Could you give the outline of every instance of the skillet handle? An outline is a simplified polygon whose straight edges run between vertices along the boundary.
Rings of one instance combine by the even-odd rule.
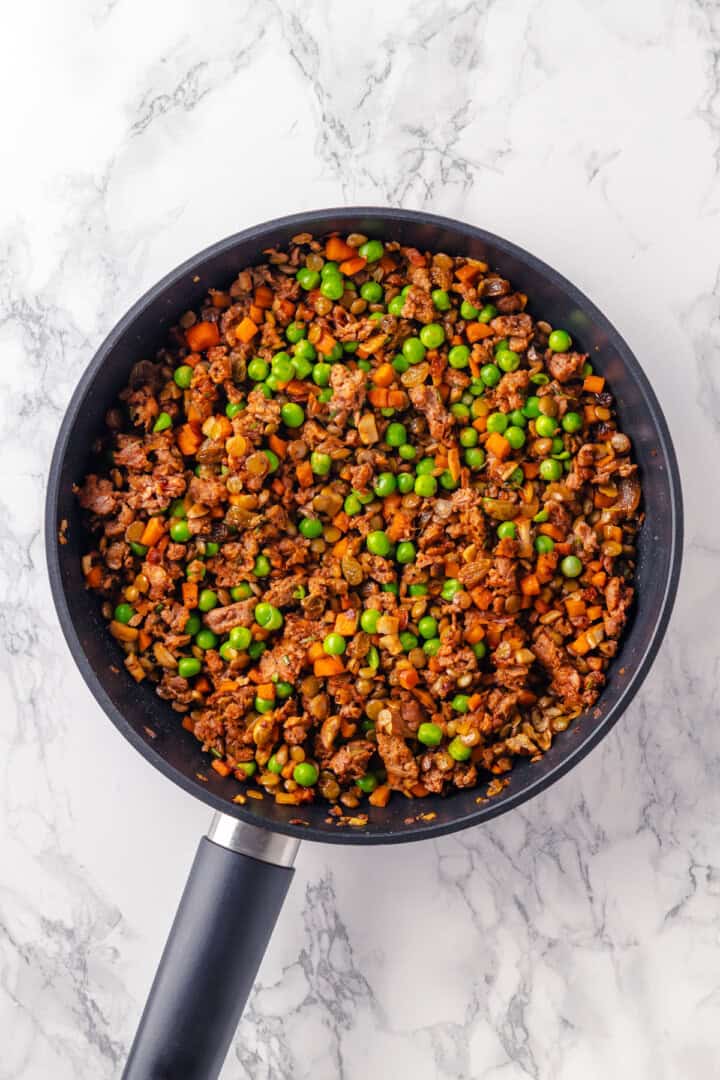
[[[219,1074],[293,876],[292,866],[299,841],[241,823],[227,815],[216,814],[207,837],[201,839],[123,1074],[123,1080],[212,1080]]]

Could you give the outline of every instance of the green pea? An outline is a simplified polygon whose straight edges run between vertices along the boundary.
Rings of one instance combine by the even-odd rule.
[[[565,330],[559,329],[551,332],[548,339],[548,346],[553,352],[564,353],[570,349],[572,344],[572,340],[569,334]]]
[[[254,614],[255,620],[260,627],[272,630],[279,629],[283,623],[283,618],[281,612],[275,607],[267,602],[261,602],[254,608]]]
[[[201,629],[195,637],[195,642],[198,647],[204,650],[215,648],[218,640],[216,635],[210,629]]]
[[[488,323],[497,316],[498,312],[496,306],[489,304],[491,305],[486,305],[479,311],[478,320],[483,323]]]
[[[553,482],[557,481],[561,478],[563,470],[561,463],[552,459],[545,459],[540,463],[539,470],[540,477],[547,482]]]
[[[398,374],[402,374],[409,369],[410,365],[408,360],[401,354],[395,356],[392,362],[392,367]]]
[[[485,463],[486,458],[485,453],[482,448],[476,447],[465,450],[464,459],[469,468],[474,469],[480,469]]]
[[[585,362],[581,370],[582,377],[586,377],[593,374],[594,369],[592,364],[588,362]]]
[[[455,760],[459,762],[467,761],[471,756],[471,748],[462,742],[461,738],[456,736],[448,745],[447,749],[451,757]]]
[[[543,508],[532,519],[534,523],[543,523],[549,521],[549,512],[547,508]]]
[[[378,303],[382,301],[383,297],[383,288],[381,284],[375,281],[371,280],[364,283],[360,289],[360,296],[370,303]]]
[[[514,522],[510,521],[506,521],[501,523],[497,528],[497,534],[500,540],[509,539],[514,539],[516,535],[516,526]]]
[[[259,696],[256,696],[254,700],[254,707],[256,711],[262,714],[265,714],[273,710],[275,706],[274,700],[266,699]]]
[[[252,595],[252,589],[248,582],[244,582],[237,586],[233,586],[230,590],[230,594],[233,601],[237,601],[248,598]]]
[[[384,247],[381,241],[377,240],[368,240],[359,247],[358,254],[362,257],[366,259],[368,263],[375,262],[382,258],[384,251]]]
[[[283,765],[277,758],[274,753],[269,759],[266,765],[268,771],[278,776],[282,771]]]
[[[472,644],[472,649],[477,659],[481,659],[484,658],[487,652],[487,647],[484,641],[480,641]]]
[[[344,281],[340,275],[328,275],[322,281],[320,287],[320,291],[323,296],[333,301],[340,300],[345,291]]]
[[[413,597],[424,596],[428,594],[428,586],[423,583],[414,583],[409,586],[408,591],[409,596]]]
[[[461,369],[466,368],[469,362],[470,350],[466,345],[455,345],[449,350],[448,357],[448,361],[451,367],[455,369]]]
[[[441,638],[431,638],[424,642],[423,649],[426,655],[430,657],[435,656],[441,647]]]
[[[311,468],[313,473],[320,476],[325,476],[330,472],[332,464],[332,460],[329,454],[324,453],[317,451],[313,451],[310,458]]]
[[[431,457],[427,457],[420,460],[417,465],[416,470],[417,475],[427,475],[432,473],[435,468],[435,460]]]
[[[262,641],[253,641],[248,648],[248,654],[251,659],[256,660],[266,651],[266,643]]]
[[[371,608],[363,611],[360,617],[360,626],[363,631],[370,634],[374,634],[377,630],[377,626],[380,616],[380,611]]]
[[[422,474],[415,479],[414,489],[415,493],[423,497],[430,497],[435,495],[437,491],[437,481],[434,476]]]
[[[437,310],[442,311],[448,311],[451,307],[451,301],[449,295],[445,289],[435,289],[431,291],[431,296],[433,303]]]
[[[290,323],[286,329],[285,334],[287,339],[291,344],[295,344],[305,337],[307,330],[306,325],[303,323],[295,321]]]
[[[178,543],[185,543],[190,539],[191,535],[189,526],[185,520],[181,520],[177,521],[172,521],[169,529],[172,540]]]
[[[416,556],[416,552],[415,545],[409,541],[403,541],[398,544],[396,552],[396,559],[399,564],[407,564],[413,562]]]
[[[408,631],[404,631],[399,634],[399,639],[404,651],[409,652],[418,646],[418,638],[412,633]]]
[[[305,358],[296,356],[291,361],[294,373],[294,377],[303,380],[313,371],[313,364]]]
[[[560,562],[560,570],[565,577],[572,578],[578,577],[582,573],[583,567],[581,560],[576,555],[568,555]]]
[[[515,409],[509,415],[509,420],[512,425],[524,429],[527,424],[527,420],[521,409]]]
[[[267,378],[269,371],[269,367],[266,361],[259,357],[254,357],[247,366],[247,373],[250,379],[257,382],[261,382]]]
[[[473,447],[477,445],[479,439],[479,435],[476,429],[472,427],[468,427],[461,430],[459,437],[459,442],[464,448]]]
[[[241,762],[237,764],[237,771],[243,773],[246,778],[250,778],[256,773],[257,767],[257,763],[254,761],[249,761],[247,762]]]
[[[297,784],[303,787],[311,787],[316,784],[319,774],[317,767],[309,762],[300,762],[293,768],[293,778]]]
[[[344,353],[353,354],[357,352],[358,346],[358,341],[347,341],[343,343],[342,347]]]
[[[278,456],[272,451],[264,448],[263,453],[267,459],[269,464],[269,472],[272,473],[276,471],[279,467],[280,462]]]
[[[177,386],[182,389],[188,389],[191,385],[194,373],[193,368],[189,365],[180,365],[175,371],[173,377]]]
[[[258,577],[269,576],[271,569],[270,563],[266,556],[262,555],[258,555],[255,560],[253,569],[253,573]]]
[[[227,417],[232,420],[237,415],[245,408],[244,403],[237,403],[229,402],[226,407],[225,412]]]
[[[466,713],[469,708],[469,696],[464,694],[456,694],[451,702],[451,706],[454,711],[461,713]]]
[[[495,357],[497,365],[505,372],[514,372],[520,366],[520,355],[509,349],[503,349],[498,352]]]
[[[459,485],[459,480],[454,480],[452,473],[448,470],[444,470],[439,477],[439,485],[445,490],[451,491],[456,490]]]
[[[477,319],[480,310],[467,300],[464,300],[461,305],[460,312],[462,318],[468,321]]]
[[[369,772],[355,781],[358,788],[365,794],[370,794],[375,790],[378,785],[378,781],[374,774],[370,773]]]
[[[564,449],[564,444],[562,436],[555,436],[552,440],[552,445],[551,449],[553,456],[558,455],[563,453]]]
[[[535,428],[538,436],[545,438],[553,436],[557,429],[557,422],[554,417],[541,414],[535,419]]]
[[[437,635],[438,624],[436,619],[429,615],[428,615],[421,618],[418,623],[418,630],[422,638],[427,639],[431,639]]]
[[[418,741],[427,746],[434,747],[440,745],[443,737],[443,732],[440,726],[432,722],[424,722],[419,725],[417,732]]]
[[[338,276],[340,272],[338,263],[333,260],[327,260],[320,269],[321,280],[329,276]]]
[[[470,410],[468,406],[461,402],[456,402],[451,405],[450,410],[452,415],[459,419],[467,419],[470,415]]]
[[[452,601],[459,592],[463,590],[462,584],[456,579],[452,578],[447,578],[444,583],[441,590],[441,598],[447,601]]]
[[[536,551],[540,554],[548,554],[552,552],[554,548],[554,541],[548,536],[541,534],[536,539],[534,544]]]
[[[323,526],[321,520],[314,518],[302,518],[299,523],[298,528],[302,536],[308,539],[314,539],[320,537],[323,532]]]
[[[548,375],[543,372],[537,372],[529,376],[531,383],[539,386],[548,384],[550,380]]]
[[[232,647],[230,641],[226,641],[220,646],[218,651],[220,656],[225,662],[230,663],[237,658],[238,654],[237,650]]]
[[[265,398],[269,400],[273,397],[273,391],[271,385],[267,382],[260,383],[257,388],[262,394]]]
[[[410,364],[416,364],[422,362],[426,353],[426,348],[422,341],[419,337],[409,337],[403,342],[402,351],[403,354]]]
[[[292,379],[295,373],[295,368],[292,360],[287,352],[281,351],[272,358],[271,367],[271,371],[280,383],[287,383]]]
[[[485,386],[480,379],[473,378],[470,385],[469,392],[473,397],[479,397],[485,393]]]
[[[328,387],[321,389],[318,395],[318,402],[324,403],[328,403],[332,399],[333,395],[333,391],[331,387]]]
[[[397,295],[391,299],[388,305],[388,313],[397,318],[401,317],[404,308],[405,298],[401,295]]]
[[[321,362],[315,364],[312,370],[312,378],[316,385],[323,387],[327,386],[329,384],[331,372],[331,365],[325,362]]]
[[[582,429],[583,425],[583,419],[578,413],[570,411],[566,413],[561,422],[564,430],[569,433],[575,433]]]
[[[371,646],[367,654],[367,666],[376,671],[379,667],[380,663],[380,655],[378,650],[375,646]]]
[[[178,674],[183,678],[190,678],[198,674],[201,670],[202,664],[196,657],[184,657],[179,660],[178,665]]]
[[[534,395],[527,398],[527,399],[522,411],[525,416],[529,419],[534,419],[540,416],[540,399]]]
[[[316,288],[320,281],[320,276],[319,272],[310,269],[306,267],[302,267],[296,272],[296,277],[302,289],[309,291]]]
[[[526,438],[524,431],[521,427],[511,426],[506,429],[505,436],[513,449],[520,449],[525,444]]]
[[[181,497],[172,502],[169,508],[168,513],[171,518],[185,518],[187,515],[187,511],[184,500]]]
[[[516,467],[510,475],[509,482],[515,485],[523,484],[524,478],[524,473],[522,468]]]
[[[343,506],[344,512],[351,516],[355,516],[362,512],[362,505],[359,499],[355,493],[351,493],[345,498]]]
[[[294,355],[313,362],[317,359],[317,353],[315,348],[312,343],[305,339],[301,339],[296,344],[293,351]]]
[[[130,546],[131,550],[136,556],[143,557],[147,554],[148,547],[135,541],[131,541]]]
[[[286,426],[293,428],[298,428],[305,422],[305,414],[301,406],[292,402],[288,402],[281,407],[281,417]]]
[[[381,530],[375,530],[367,534],[366,541],[367,550],[372,554],[380,556],[387,557],[391,550],[391,543],[385,532]]]
[[[399,455],[403,460],[410,461],[415,459],[417,452],[415,447],[410,444],[406,443],[397,448]]]
[[[235,649],[239,651],[246,651],[249,647],[252,641],[252,636],[249,628],[242,626],[236,626],[231,629],[229,633],[229,644]]]
[[[480,377],[485,385],[491,387],[497,385],[501,377],[501,373],[498,367],[494,363],[490,363],[483,366],[480,371]]]
[[[275,374],[271,371],[264,383],[262,384],[264,388],[268,390],[271,394],[275,392],[280,388],[281,382]]]
[[[422,344],[428,349],[437,349],[442,345],[445,339],[445,333],[443,327],[439,324],[431,323],[424,326],[420,331],[419,337]]]
[[[203,589],[200,593],[198,600],[198,609],[203,612],[208,612],[214,609],[218,603],[218,596],[216,592],[210,589]]]
[[[376,495],[382,499],[394,493],[397,487],[397,483],[395,475],[389,472],[384,472],[379,474],[374,483],[374,490]]]
[[[306,588],[302,585],[298,585],[293,591],[292,596],[296,599],[301,600],[305,598],[307,594]]]
[[[129,604],[125,603],[120,603],[114,610],[113,617],[115,621],[124,624],[128,624],[135,614],[133,607]]]
[[[487,432],[503,434],[508,426],[508,419],[506,415],[500,412],[496,412],[489,415],[487,419]]]
[[[159,433],[172,427],[172,420],[170,416],[167,412],[160,412],[153,427],[153,432]]]

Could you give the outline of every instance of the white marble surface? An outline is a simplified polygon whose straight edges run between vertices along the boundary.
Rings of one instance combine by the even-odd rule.
[[[720,452],[719,296],[720,15],[711,0],[444,0],[336,2],[76,0],[68,5],[42,0],[3,11],[0,317],[0,1034],[0,1080],[107,1080],[118,1075],[207,811],[152,771],[102,716],[76,672],[59,633],[45,576],[40,525],[44,477],[62,409],[94,348],[134,298],[185,256],[227,233],[282,213],[342,203],[398,204],[458,216],[515,239],[557,267],[594,298],[627,337],[655,385],[674,432],[684,477],[688,541],[681,591],[666,644],[640,695],[611,736],[579,768],[530,805],[475,832],[399,849],[347,850],[306,844],[298,859],[296,880],[222,1080],[403,1078],[708,1080],[720,1072],[720,829],[719,504],[713,466]]]

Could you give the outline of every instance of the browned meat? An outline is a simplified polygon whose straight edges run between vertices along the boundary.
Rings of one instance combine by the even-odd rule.
[[[453,422],[452,418],[445,408],[438,392],[434,387],[426,385],[412,387],[409,392],[412,403],[426,418],[431,437],[434,441],[441,444],[447,441]]]
[[[335,414],[334,420],[339,425],[343,425],[349,416],[358,414],[363,405],[366,395],[366,375],[360,368],[354,371],[341,364],[334,364],[331,369],[330,384],[333,390],[332,407]]]
[[[228,492],[224,479],[220,477],[214,477],[204,478],[193,476],[188,486],[188,493],[193,502],[201,503],[209,507],[217,506],[227,499]]]
[[[572,353],[551,353],[547,360],[547,365],[550,372],[557,381],[562,384],[578,376],[587,360],[587,354]]]
[[[391,788],[403,791],[409,789],[418,780],[419,772],[418,763],[403,737],[395,735],[388,735],[378,731],[377,735],[378,743],[378,750],[387,771],[387,782]]]
[[[360,739],[351,741],[340,748],[329,760],[328,767],[333,771],[340,782],[346,784],[363,776],[367,771],[368,763],[376,748],[372,742]]]
[[[217,607],[204,615],[204,621],[208,628],[217,634],[227,634],[233,627],[240,626],[250,627],[254,622],[254,609],[257,604],[257,599],[253,597],[222,607]]]
[[[402,313],[403,318],[416,320],[426,324],[433,322],[437,314],[435,307],[429,292],[413,284],[406,295]]]
[[[106,516],[112,514],[116,509],[118,497],[114,491],[110,480],[91,474],[86,479],[84,484],[78,491],[78,501],[82,508],[100,516]]]

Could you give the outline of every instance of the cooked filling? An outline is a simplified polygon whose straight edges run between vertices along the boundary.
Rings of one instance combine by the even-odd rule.
[[[284,251],[265,251],[266,263],[242,271],[227,291],[212,290],[199,312],[186,312],[155,360],[138,361],[99,441],[97,469],[77,491],[95,544],[82,561],[87,586],[97,591],[130,675],[153,683],[211,755],[215,771],[243,782],[249,794],[293,805],[321,798],[351,810],[365,800],[384,807],[394,791],[415,798],[473,786],[508,773],[518,755],[537,760],[574,717],[597,701],[631,604],[640,488],[629,438],[616,427],[612,395],[568,333],[527,313],[527,298],[485,263],[354,235],[317,240],[303,233]]]

